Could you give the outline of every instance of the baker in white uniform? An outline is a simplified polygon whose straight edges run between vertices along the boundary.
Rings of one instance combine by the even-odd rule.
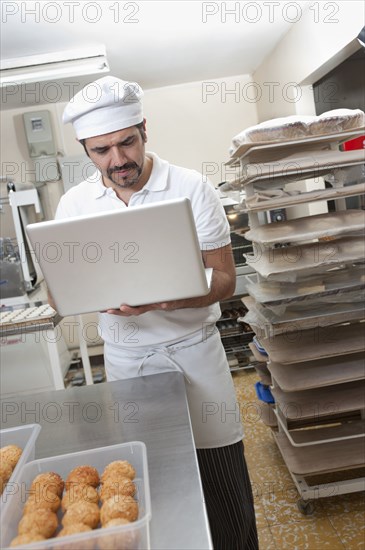
[[[229,227],[224,210],[212,185],[197,172],[172,165],[155,154],[145,151],[146,135],[146,121],[143,117],[142,102],[143,91],[138,84],[107,76],[90,84],[73,97],[64,111],[63,122],[73,124],[77,137],[98,171],[83,182],[69,190],[61,199],[56,214],[57,219],[109,210],[124,208],[180,197],[188,197],[191,203],[204,263],[213,269],[211,290],[207,296],[137,307],[121,304],[119,309],[100,313],[99,331],[104,341],[105,368],[108,381],[157,373],[172,369],[182,372],[185,378],[187,395],[214,548],[241,549],[257,549],[257,537],[251,489],[243,453],[242,431],[233,383],[219,333],[214,325],[220,316],[219,301],[229,298],[233,294],[235,286],[235,269],[230,242]]]

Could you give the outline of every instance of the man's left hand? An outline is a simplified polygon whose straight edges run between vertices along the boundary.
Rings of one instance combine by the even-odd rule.
[[[121,305],[119,309],[108,309],[105,313],[122,316],[138,316],[150,311],[159,310],[168,310],[175,309],[173,306],[175,302],[164,302],[162,303],[157,303],[146,305],[134,307],[124,304]]]

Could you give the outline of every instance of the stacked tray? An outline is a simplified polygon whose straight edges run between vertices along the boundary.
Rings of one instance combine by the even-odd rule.
[[[365,164],[364,150],[353,150],[350,155],[340,150],[340,144],[353,135],[343,130],[328,136],[262,143],[243,144],[233,152],[229,166],[240,166],[240,172],[234,180],[221,186],[221,191],[237,189],[245,192],[245,200],[235,208],[247,212],[250,226],[244,237],[253,242],[253,253],[245,255],[247,262],[257,273],[246,277],[249,296],[241,299],[249,311],[242,320],[254,328],[259,346],[249,345],[256,359],[266,366],[258,372],[262,383],[269,385],[275,400],[274,408],[277,424],[271,421],[275,439],[300,493],[306,499],[325,495],[326,486],[319,483],[314,489],[304,479],[306,475],[347,470],[353,471],[353,479],[340,481],[337,487],[338,494],[363,490],[364,478],[358,478],[358,468],[364,466],[365,361],[364,253],[365,215],[362,208],[347,210],[346,197],[359,197],[365,193],[364,175],[357,167],[354,181],[351,168]],[[309,216],[310,207],[300,216],[300,210],[292,207],[333,199],[335,211]],[[325,175],[332,188],[307,187],[306,179]],[[287,208],[288,219],[270,223],[270,210]],[[364,134],[362,126],[355,133]]]

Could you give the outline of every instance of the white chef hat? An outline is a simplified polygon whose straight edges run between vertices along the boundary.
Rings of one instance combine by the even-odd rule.
[[[83,139],[116,131],[135,125],[143,121],[142,101],[143,91],[136,82],[128,82],[112,76],[106,76],[88,84],[72,98],[65,108],[63,115],[63,123],[72,122],[78,139]]]

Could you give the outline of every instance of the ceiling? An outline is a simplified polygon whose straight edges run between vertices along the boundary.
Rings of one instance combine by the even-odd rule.
[[[3,2],[1,29],[1,59],[21,58],[25,56],[75,49],[104,44],[107,52],[111,73],[124,79],[136,81],[145,89],[216,78],[253,73],[304,11],[310,2],[251,2],[149,1],[137,2],[80,1],[76,2]],[[6,97],[4,108],[35,104],[30,94],[21,95],[20,91]],[[79,88],[96,77],[81,77],[77,79]],[[69,99],[69,87],[62,90],[62,97],[56,98],[63,102]],[[49,99],[45,93],[42,103]]]

